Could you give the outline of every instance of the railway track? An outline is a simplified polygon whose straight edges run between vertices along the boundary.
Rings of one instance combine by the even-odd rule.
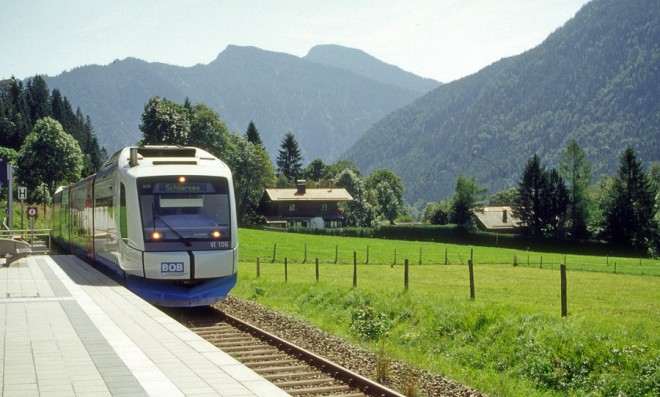
[[[196,333],[279,387],[290,395],[305,397],[320,396],[353,397],[363,396],[402,397],[402,395],[282,339],[211,307],[168,313]]]

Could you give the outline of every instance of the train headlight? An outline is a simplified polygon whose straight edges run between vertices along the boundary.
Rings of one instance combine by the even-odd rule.
[[[186,178],[185,176],[181,176],[178,178],[178,182],[180,183],[184,183],[186,182]]]
[[[151,235],[152,240],[158,240],[162,239],[163,235],[161,232],[157,231],[153,231]]]
[[[211,237],[217,239],[221,237],[222,235],[221,231],[215,230],[210,233]]]

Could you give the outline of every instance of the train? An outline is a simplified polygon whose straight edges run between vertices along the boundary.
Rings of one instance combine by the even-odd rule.
[[[236,206],[231,170],[223,161],[204,150],[193,147],[163,145],[126,147],[113,154],[96,173],[68,186],[59,187],[53,195],[52,206],[52,238],[59,246],[83,259],[117,280],[143,299],[157,306],[172,307],[206,306],[223,299],[236,284],[238,265],[238,240]]]

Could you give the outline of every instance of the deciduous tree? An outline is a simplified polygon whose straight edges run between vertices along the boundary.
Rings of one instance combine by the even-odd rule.
[[[304,177],[308,180],[315,181],[320,181],[328,177],[328,166],[319,158],[314,160],[304,169],[303,173]]]
[[[139,127],[143,134],[142,144],[162,145],[163,144],[184,146],[189,144],[190,126],[190,115],[188,110],[183,106],[167,100],[162,100],[158,96],[150,98],[144,109]]]
[[[16,160],[17,169],[15,175],[21,182],[27,186],[29,191],[36,191],[42,182],[46,184],[49,192],[53,192],[58,185],[74,182],[80,178],[83,165],[83,157],[80,147],[74,138],[63,130],[59,122],[51,118],[47,117],[36,122],[34,129],[26,138],[25,142],[18,153]]]
[[[451,222],[461,225],[463,225],[471,223],[472,217],[471,210],[481,202],[483,201],[486,190],[478,187],[475,178],[468,179],[460,175],[457,180],[455,192],[451,206]]]
[[[247,139],[236,134],[231,134],[229,149],[227,155],[227,162],[232,171],[234,182],[234,188],[237,205],[238,220],[241,225],[253,224],[257,222],[258,217],[257,210],[261,199],[267,186],[271,185],[274,181],[274,171],[268,155],[262,146],[250,143]]]
[[[339,174],[336,179],[336,183],[337,187],[345,188],[353,198],[354,200],[350,202],[342,203],[341,207],[344,212],[345,221],[347,226],[364,227],[371,227],[374,220],[374,212],[372,206],[367,202],[366,195],[366,188],[364,183],[359,176],[347,168]]]
[[[375,188],[379,214],[389,221],[390,224],[394,224],[394,221],[399,214],[400,208],[399,200],[388,182],[382,180]]]

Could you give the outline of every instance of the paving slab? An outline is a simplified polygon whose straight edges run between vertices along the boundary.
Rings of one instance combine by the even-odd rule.
[[[0,268],[0,396],[202,396],[283,396],[287,394],[231,357],[78,258],[67,256],[34,256],[18,260]]]

